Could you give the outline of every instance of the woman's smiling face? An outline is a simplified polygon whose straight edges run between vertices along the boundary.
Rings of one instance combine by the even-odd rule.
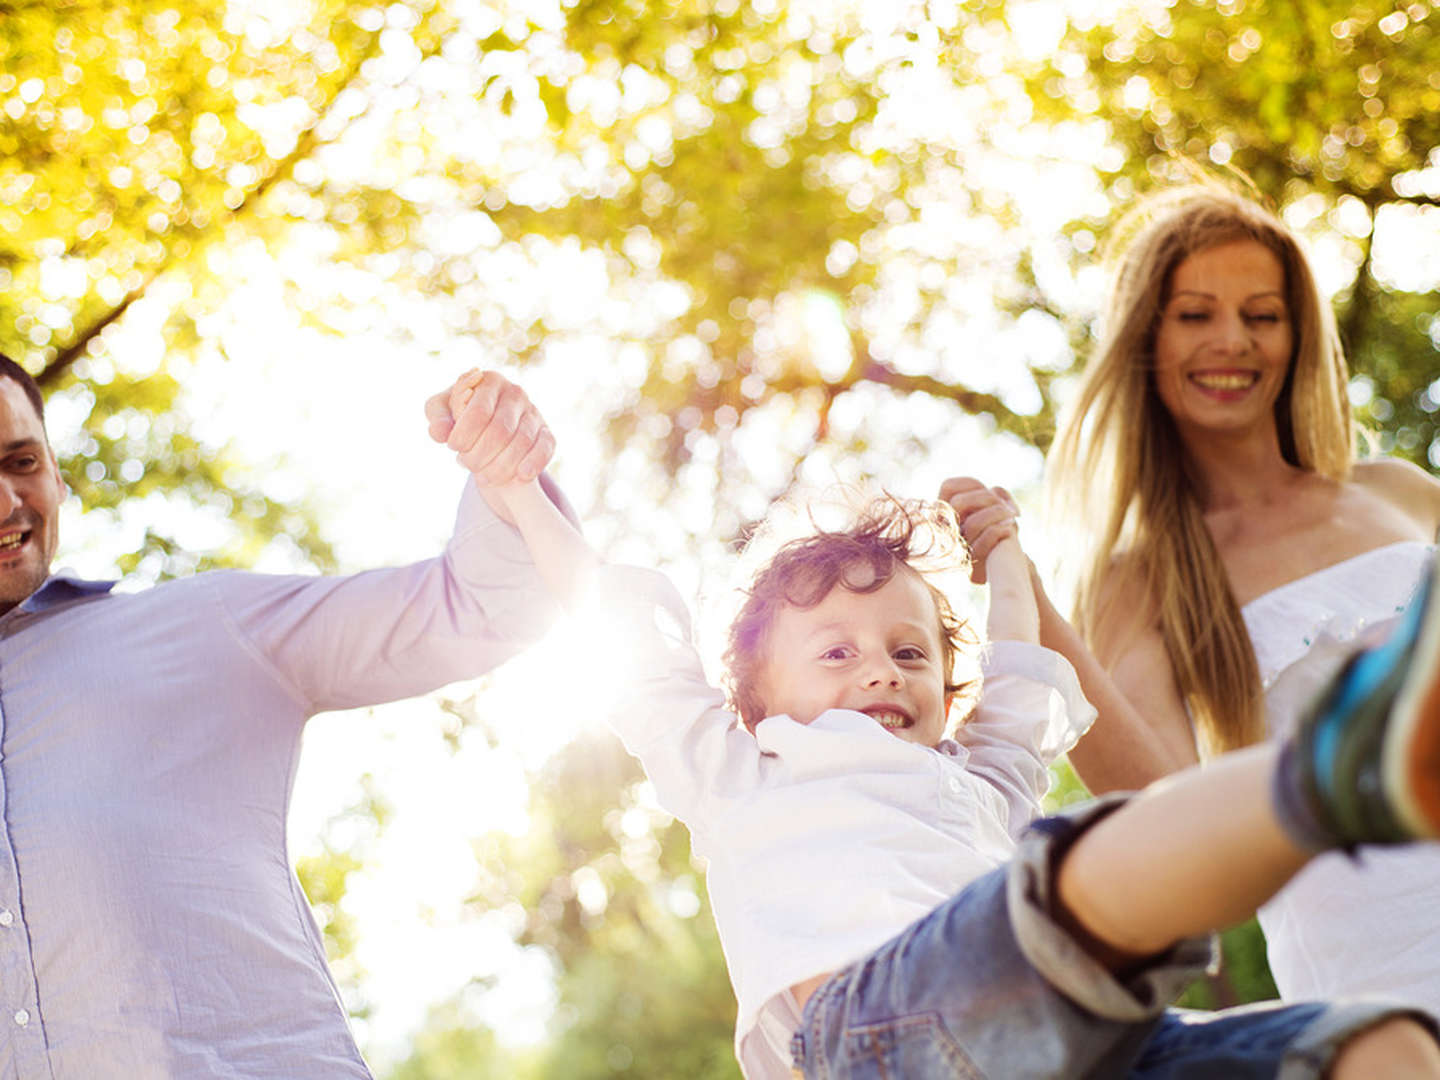
[[[1294,335],[1283,266],[1277,254],[1256,241],[1245,239],[1225,243],[1188,256],[1176,266],[1155,339],[1154,375],[1157,394],[1183,435],[1224,432],[1239,433],[1274,424],[1274,406],[1284,384],[1292,356]]]

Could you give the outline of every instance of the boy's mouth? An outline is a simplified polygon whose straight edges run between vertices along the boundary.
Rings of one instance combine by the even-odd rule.
[[[907,728],[913,724],[913,720],[901,710],[887,706],[879,706],[863,710],[865,714],[878,722],[888,730],[895,730]]]

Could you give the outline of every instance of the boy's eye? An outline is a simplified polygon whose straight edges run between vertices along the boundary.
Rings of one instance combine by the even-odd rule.
[[[822,653],[822,659],[827,660],[842,660],[847,658],[849,654],[849,650],[844,646],[833,646]]]
[[[906,661],[923,661],[927,658],[924,650],[913,646],[908,646],[897,649],[894,655],[897,660]]]

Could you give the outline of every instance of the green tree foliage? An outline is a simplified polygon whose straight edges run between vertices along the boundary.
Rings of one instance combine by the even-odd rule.
[[[1024,251],[1006,237],[1016,216],[1000,184],[966,168],[988,149],[986,124],[1002,125],[983,71],[966,57],[944,72],[939,88],[967,122],[924,130],[911,111],[925,92],[923,72],[937,73],[941,37],[959,26],[930,20],[923,5],[901,5],[874,30],[855,12],[692,1],[613,4],[580,2],[566,7],[562,31],[502,43],[518,50],[561,49],[567,60],[540,72],[531,91],[546,113],[546,139],[574,165],[572,186],[537,197],[491,195],[493,218],[505,234],[575,239],[604,253],[616,287],[654,306],[655,316],[617,334],[626,391],[607,417],[611,447],[642,447],[672,481],[696,461],[713,481],[719,530],[734,533],[744,524],[736,505],[764,506],[753,496],[761,468],[746,456],[747,420],[761,413],[793,430],[782,446],[764,443],[796,466],[811,453],[919,456],[926,431],[881,432],[855,414],[877,395],[900,403],[914,394],[936,399],[935,429],[967,413],[983,417],[986,426],[1042,445],[1050,426],[1047,364],[1011,364],[1009,386],[974,368],[973,325],[1018,290],[1012,283]],[[777,482],[758,481],[767,497],[789,480],[784,468]],[[530,340],[554,346],[554,332]]]
[[[293,4],[0,0],[0,348],[35,371],[54,403],[84,418],[59,453],[86,508],[113,515],[128,498],[170,497],[231,522],[233,541],[214,552],[188,553],[160,526],[120,563],[151,578],[253,559],[273,536],[288,536],[319,567],[332,558],[304,503],[271,496],[230,448],[206,445],[189,432],[184,389],[196,359],[228,353],[211,316],[254,275],[276,280],[296,323],[319,334],[363,335],[450,363],[509,362],[582,384],[605,438],[595,500],[618,521],[643,520],[673,555],[693,556],[705,536],[733,540],[791,480],[864,475],[901,487],[968,431],[991,453],[1040,457],[1069,380],[1093,343],[1094,264],[1117,212],[1138,193],[1184,173],[1178,157],[1241,170],[1326,253],[1355,370],[1354,396],[1386,451],[1437,464],[1435,264],[1407,265],[1384,245],[1436,230],[1440,94],[1432,3],[1140,0],[1068,25],[1034,0],[905,0],[869,5],[791,0],[563,0],[554,5],[418,0],[309,0]],[[440,1007],[395,1076],[729,1076],[733,1006],[684,831],[651,808],[635,770],[612,744],[585,745],[536,777],[530,835],[481,838],[477,908],[521,902],[529,914],[518,940],[552,957],[561,1004],[548,1045],[519,1054],[491,1036],[472,995]],[[302,870],[340,960],[348,950],[343,884],[361,856],[342,846]],[[1219,1002],[1269,993],[1252,927],[1232,939],[1231,983],[1203,990]],[[153,326],[144,350],[125,332]],[[1080,794],[1072,775],[1056,798]]]
[[[1184,175],[1179,158],[1240,170],[1276,207],[1291,208],[1316,239],[1337,241],[1353,277],[1338,299],[1341,328],[1356,376],[1360,417],[1379,432],[1379,449],[1433,468],[1440,465],[1436,393],[1429,390],[1437,365],[1440,331],[1433,320],[1435,279],[1405,266],[1400,281],[1377,276],[1376,247],[1383,240],[1440,229],[1440,74],[1433,61],[1440,47],[1440,16],[1432,4],[1321,2],[1300,5],[1252,0],[1181,0],[1168,4],[1143,4],[1092,26],[1073,26],[1055,60],[1030,75],[1029,85],[1040,115],[1056,121],[1091,115],[1103,121],[1124,153],[1102,172],[1112,203],[1119,207],[1155,181]]]
[[[362,867],[367,851],[366,841],[371,840],[384,827],[392,809],[369,774],[361,778],[362,797],[354,804],[330,816],[319,853],[300,857],[297,861],[296,871],[322,933],[333,975],[347,993],[347,1005],[352,1016],[363,1017],[368,1013],[368,1004],[359,989],[362,974],[353,956],[356,939],[355,922],[342,906],[350,875]]]
[[[332,565],[329,549],[306,510],[269,499],[260,484],[241,482],[226,448],[200,446],[186,434],[181,395],[185,356],[208,344],[198,322],[234,284],[224,254],[249,239],[273,244],[293,219],[295,207],[272,193],[311,172],[317,151],[352,121],[366,63],[378,57],[385,19],[377,9],[354,3],[316,3],[291,25],[272,25],[232,8],[201,4],[155,5],[65,0],[54,4],[3,5],[0,20],[0,349],[26,365],[47,392],[59,392],[88,410],[80,439],[59,448],[67,477],[88,508],[104,511],[156,491],[185,497],[231,521],[235,540],[227,549],[199,558],[184,556],[166,534],[150,532],[142,549],[121,559],[124,570],[151,564],[154,578],[216,563],[245,564],[275,535],[287,535],[319,566]],[[164,354],[158,361],[112,356],[108,341],[134,306],[158,307]],[[416,50],[429,30],[420,12],[395,22],[414,27]]]
[[[519,899],[528,914],[520,942],[549,951],[558,969],[559,1004],[552,1039],[544,1051],[542,1075],[585,1078],[685,1076],[703,1080],[728,1080],[739,1075],[732,1050],[735,1010],[699,868],[692,858],[686,829],[656,809],[636,763],[609,737],[579,741],[558,755],[531,786],[531,832],[517,842],[488,844],[484,863],[488,873],[475,901],[485,907],[503,898]]]
[[[543,1080],[547,1076],[530,1056],[500,1048],[493,1032],[480,1024],[457,1003],[447,1003],[433,1010],[415,1040],[413,1054],[387,1074],[387,1080],[488,1080],[502,1076],[512,1080]]]
[[[587,1078],[684,1076],[705,1080],[730,1080],[739,1075],[732,1049],[735,1008],[698,867],[692,859],[686,829],[656,809],[638,766],[612,738],[592,736],[565,749],[531,782],[530,830],[519,838],[495,835],[476,841],[483,872],[470,902],[479,913],[518,902],[525,911],[519,943],[546,951],[557,970],[558,1004],[545,1045],[521,1050],[496,1045],[484,1031],[483,1009],[473,1009],[474,987],[442,1006],[407,1060],[389,1074],[389,1080],[453,1080],[490,1075]],[[472,1058],[478,1040],[484,1051]]]

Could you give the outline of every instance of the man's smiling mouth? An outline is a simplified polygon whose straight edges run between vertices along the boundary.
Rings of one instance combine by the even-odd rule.
[[[30,532],[26,530],[11,530],[0,535],[0,554],[18,550],[30,536]]]

